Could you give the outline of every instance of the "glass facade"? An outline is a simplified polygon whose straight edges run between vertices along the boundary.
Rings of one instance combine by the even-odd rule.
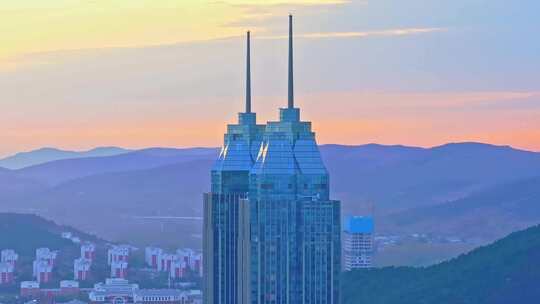
[[[290,26],[289,77],[289,107],[280,110],[280,120],[262,125],[257,125],[248,100],[245,113],[240,114],[239,124],[229,125],[222,150],[212,170],[212,192],[205,195],[204,246],[205,261],[204,265],[205,285],[204,298],[205,304],[249,304],[298,304],[302,303],[331,304],[339,302],[339,278],[341,270],[340,201],[330,200],[329,175],[322,161],[310,122],[300,121],[300,110],[294,107],[294,100],[292,92],[292,17],[289,17]]]
[[[262,141],[261,147],[254,165],[250,172],[248,197],[250,232],[249,254],[250,268],[243,276],[250,277],[246,292],[249,297],[248,303],[338,303],[341,248],[340,237],[340,202],[329,200],[329,175],[323,163],[309,122],[302,122],[299,118],[299,109],[281,109],[280,122],[268,122]]]

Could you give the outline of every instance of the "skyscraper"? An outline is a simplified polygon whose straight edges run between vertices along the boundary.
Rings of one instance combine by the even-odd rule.
[[[300,121],[300,108],[295,108],[294,101],[292,16],[289,16],[288,104],[286,108],[280,109],[280,120],[262,125],[255,124],[255,116],[246,105],[246,113],[241,113],[239,125],[229,125],[223,149],[212,171],[212,193],[205,195],[204,247],[206,258],[205,301],[207,303],[338,303],[341,250],[340,237],[340,202],[330,200],[329,175],[322,161],[310,122]],[[246,104],[250,106],[249,43],[248,37],[248,54],[246,94]],[[250,115],[246,120],[243,115]]]
[[[218,158],[211,171],[211,192],[204,195],[204,231],[203,247],[205,303],[228,303],[232,304],[239,303],[237,295],[237,287],[239,283],[238,258],[238,211],[240,199],[245,198],[249,190],[249,173],[255,161],[262,138],[264,125],[256,125],[256,114],[251,111],[251,84],[250,61],[250,34],[248,31],[247,35],[246,62],[246,81],[245,112],[239,113],[238,123],[228,125],[227,132],[224,137],[224,143]]]
[[[345,221],[343,247],[344,265],[344,269],[348,271],[361,268],[368,268],[372,266],[373,244],[373,238],[374,224],[372,216],[348,216]]]

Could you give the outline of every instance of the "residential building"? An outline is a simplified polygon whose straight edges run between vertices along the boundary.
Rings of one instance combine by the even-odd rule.
[[[54,266],[58,253],[57,251],[52,251],[48,248],[40,248],[36,249],[36,261],[46,261],[50,266]]]
[[[50,261],[51,260],[35,260],[33,263],[33,273],[34,277],[38,283],[48,283],[52,278],[52,271],[53,267]]]
[[[96,251],[96,247],[95,244],[91,243],[85,243],[81,245],[81,258],[84,258],[88,260],[93,261],[95,258]]]
[[[10,249],[5,249],[0,252],[0,262],[9,263],[16,267],[17,262],[19,257],[17,253],[14,250]]]
[[[75,260],[74,261],[74,279],[78,281],[83,281],[87,280],[90,274],[91,264],[91,260],[84,258],[79,258]]]
[[[145,250],[145,261],[148,266],[152,268],[157,269],[158,267],[158,261],[160,256],[163,252],[164,251],[160,248],[154,247],[146,247]]]
[[[181,259],[176,259],[178,260],[173,261],[172,266],[170,272],[170,278],[174,279],[178,279],[183,278],[186,276],[187,268],[185,261]]]
[[[118,262],[122,261],[124,262],[128,262],[130,253],[130,248],[126,246],[114,246],[114,247],[108,250],[108,265],[110,265],[114,262]]]
[[[173,254],[165,253],[163,253],[159,255],[158,260],[158,270],[161,271],[166,272],[170,272],[174,260],[178,259],[178,256]]]
[[[119,278],[123,279],[127,278],[128,268],[128,263],[124,261],[113,261],[111,265],[111,277],[114,278]]]
[[[8,262],[0,262],[0,285],[5,284],[10,284],[14,282],[14,265]]]

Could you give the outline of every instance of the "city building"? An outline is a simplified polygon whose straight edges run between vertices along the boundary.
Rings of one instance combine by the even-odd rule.
[[[108,265],[110,265],[114,262],[119,262],[121,261],[128,262],[129,258],[130,251],[129,247],[123,246],[114,246],[114,247],[108,250]]]
[[[60,281],[60,288],[58,294],[59,295],[65,296],[72,295],[77,295],[80,293],[79,282],[75,281],[67,280],[62,280],[64,281]]]
[[[120,278],[124,279],[127,278],[128,264],[127,262],[123,261],[113,261],[111,265],[111,277],[114,278]]]
[[[7,263],[11,263],[15,268],[19,257],[17,253],[14,250],[10,249],[5,249],[0,252],[0,262]]]
[[[205,303],[239,303],[237,292],[240,285],[240,274],[238,270],[239,258],[238,254],[239,200],[244,198],[249,189],[249,173],[257,156],[265,126],[256,124],[256,113],[251,111],[250,43],[250,34],[248,31],[247,36],[246,83],[245,111],[238,114],[238,123],[227,125],[227,132],[224,136],[224,144],[216,162],[211,171],[211,192],[204,195],[204,221],[203,232],[204,236],[203,247],[205,266],[204,272],[205,282]]]
[[[95,284],[93,290],[89,293],[89,297],[90,303],[134,303],[133,296],[135,291],[139,289],[139,286],[136,284],[130,284],[127,280],[123,279],[107,279],[105,283],[99,283]]]
[[[142,289],[140,290],[136,290],[133,295],[134,303],[153,303],[176,304],[193,303],[189,297],[189,293],[184,291],[172,289]]]
[[[189,265],[192,257],[195,254],[193,250],[188,248],[183,248],[185,249],[177,249],[176,251],[176,255],[177,255],[179,259],[183,260],[185,263]]]
[[[62,297],[75,297],[79,296],[80,292],[79,283],[76,281],[65,280],[60,282],[59,288],[40,288],[40,283],[36,281],[27,281],[21,282],[20,294],[22,298],[33,299],[33,303],[37,303],[52,304],[57,303],[56,299]]]
[[[40,283],[36,281],[22,281],[20,284],[20,295],[23,297],[36,297],[40,295]]]
[[[87,304],[87,302],[85,302],[78,300],[74,299],[76,300],[72,300],[65,302],[56,302],[56,304]]]
[[[52,251],[48,248],[39,248],[37,249],[36,250],[36,261],[46,261],[50,266],[54,266],[57,256],[58,252],[56,251]]]
[[[184,260],[180,259],[176,259],[178,260],[173,261],[172,266],[170,272],[170,278],[175,279],[185,278],[187,270],[187,265]]]
[[[89,277],[91,265],[91,260],[84,258],[80,258],[75,260],[74,261],[74,280],[81,281],[85,281]]]
[[[158,260],[163,251],[161,248],[153,247],[146,247],[145,250],[145,261],[148,266],[152,268],[157,269],[158,267]]]
[[[92,261],[95,259],[96,249],[96,248],[95,244],[91,243],[85,243],[81,245],[81,258],[84,258],[89,260]]]
[[[289,43],[288,106],[280,110],[280,120],[262,125],[256,125],[255,113],[251,113],[249,35],[248,36],[246,96],[246,111],[239,114],[239,123],[228,127],[224,139],[224,145],[211,173],[211,193],[205,194],[204,203],[204,300],[205,304],[242,303],[273,304],[320,303],[339,303],[339,280],[341,269],[341,234],[340,201],[330,200],[329,175],[322,161],[310,122],[300,121],[300,109],[294,107],[292,16],[289,16]]]
[[[163,253],[159,255],[158,260],[158,270],[161,271],[166,272],[170,272],[173,262],[179,257],[176,255],[167,253]]]
[[[199,253],[200,254],[195,254],[191,260],[190,261],[191,263],[189,267],[193,272],[194,273],[202,277],[203,273],[203,267],[202,262],[203,264],[202,257],[203,255]]]
[[[52,271],[53,267],[50,261],[51,260],[35,260],[33,263],[33,275],[35,279],[36,279],[38,283],[45,283],[49,282],[52,278]]]
[[[343,248],[344,270],[348,271],[361,268],[368,268],[372,266],[373,246],[373,240],[374,222],[372,217],[368,216],[351,216],[346,218],[344,226],[343,243]]]
[[[14,279],[14,265],[8,262],[0,262],[0,285],[5,284],[9,284],[13,283]]]
[[[122,279],[107,279],[105,283],[101,283],[95,284],[93,289],[89,294],[89,299],[91,304],[109,303],[120,304],[136,303],[147,304],[196,304],[200,303],[200,292],[196,291],[186,291],[171,289],[139,289],[138,284],[130,284],[129,281]]]

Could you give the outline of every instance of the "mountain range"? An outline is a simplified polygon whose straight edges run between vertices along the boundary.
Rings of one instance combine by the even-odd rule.
[[[540,174],[540,153],[519,150],[504,146],[497,146],[475,143],[455,143],[432,148],[378,145],[374,144],[356,146],[322,145],[320,151],[330,173],[332,197],[342,200],[343,214],[359,214],[374,213],[376,221],[376,233],[384,235],[422,233],[467,238],[483,245],[511,232],[540,222],[538,195],[538,178]],[[0,210],[37,213],[64,224],[68,224],[113,240],[128,240],[144,244],[154,242],[166,245],[200,246],[202,203],[202,193],[209,190],[210,168],[218,153],[216,148],[175,149],[169,148],[152,148],[103,157],[85,157],[62,159],[13,170],[0,170]],[[184,236],[179,239],[177,231],[182,231]]]
[[[0,160],[0,167],[11,169],[19,169],[30,166],[57,160],[72,158],[97,157],[110,156],[130,152],[131,150],[115,147],[101,147],[85,151],[70,151],[53,148],[42,148],[37,150],[26,152],[21,152],[11,156],[1,159]]]

